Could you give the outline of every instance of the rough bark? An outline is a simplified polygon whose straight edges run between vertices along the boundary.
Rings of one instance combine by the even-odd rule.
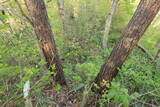
[[[93,91],[100,92],[106,87],[108,87],[109,84],[117,74],[118,72],[118,68],[120,68],[133,48],[138,42],[144,33],[145,31],[151,23],[156,15],[160,9],[160,0],[141,0],[133,16],[128,25],[122,33],[116,45],[113,49],[110,55],[105,62],[105,63],[101,68],[101,69],[99,73],[95,79],[95,83],[101,88],[99,89],[92,87]],[[105,83],[104,81],[105,79]]]
[[[119,0],[113,0],[112,3],[112,5],[110,9],[109,13],[105,22],[105,28],[103,37],[102,44],[104,49],[107,48],[108,41],[108,37],[109,33],[112,20],[114,14],[116,10]]]
[[[65,80],[62,66],[60,62],[60,61],[56,47],[55,41],[54,41],[53,37],[53,33],[50,26],[48,17],[45,5],[43,0],[24,0],[26,5],[31,18],[33,23],[34,28],[37,38],[39,41],[40,49],[41,47],[44,56],[47,63],[47,70],[48,68],[51,72],[55,72],[54,80],[58,83],[62,85],[66,85],[66,81]],[[56,65],[55,66],[55,67],[52,66]]]

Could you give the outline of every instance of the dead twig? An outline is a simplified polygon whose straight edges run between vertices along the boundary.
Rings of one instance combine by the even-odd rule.
[[[146,50],[143,46],[139,44],[135,46],[137,46],[137,48],[138,48],[143,52],[147,54],[148,57],[149,55],[149,57],[153,62],[155,58],[147,49]]]

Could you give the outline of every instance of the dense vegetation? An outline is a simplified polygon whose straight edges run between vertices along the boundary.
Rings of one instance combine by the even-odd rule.
[[[49,21],[52,27],[52,31],[54,32],[54,37],[65,75],[68,87],[64,89],[61,85],[52,83],[54,73],[45,68],[46,62],[38,45],[40,43],[37,39],[32,25],[27,18],[30,18],[28,11],[23,0],[5,0],[1,0],[0,3],[0,105],[6,107],[23,107],[27,99],[31,99],[33,107],[46,107],[49,105],[53,107],[59,103],[59,107],[76,107],[79,105],[84,106],[86,102],[94,107],[97,103],[101,107],[107,106],[120,107],[156,107],[160,106],[160,57],[158,59],[160,47],[160,18],[159,13],[155,18],[138,44],[144,48],[145,52],[136,45],[133,50],[121,68],[117,69],[120,71],[114,80],[113,80],[109,89],[105,90],[100,98],[92,97],[93,93],[90,89],[94,84],[93,82],[100,70],[104,62],[111,52],[122,32],[127,25],[133,14],[140,0],[120,0],[113,17],[108,38],[108,47],[104,49],[102,45],[102,41],[104,33],[106,19],[112,4],[112,0],[65,0],[64,4],[65,18],[63,19],[60,14],[56,0],[45,0]],[[30,85],[29,96],[24,99],[23,91],[24,85],[29,79]],[[54,69],[56,65],[52,65]]]

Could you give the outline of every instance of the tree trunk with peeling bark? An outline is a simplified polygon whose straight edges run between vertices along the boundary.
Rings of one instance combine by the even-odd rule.
[[[112,20],[114,14],[116,10],[119,0],[113,0],[112,3],[112,5],[110,9],[109,13],[105,22],[105,28],[103,37],[102,42],[103,47],[104,49],[107,48],[108,41],[108,37],[109,33]]]
[[[118,72],[118,68],[120,68],[134,47],[138,42],[148,27],[151,23],[158,12],[159,12],[160,8],[160,0],[141,0],[131,20],[128,25],[122,33],[116,45],[113,49],[110,55],[107,59],[104,65],[102,66],[100,71],[95,80],[95,83],[101,88],[99,89],[98,89],[94,87],[92,89],[98,93],[98,92],[102,92],[103,89],[108,86],[113,79],[117,74]],[[105,79],[105,83],[104,81]]]
[[[30,16],[32,20],[34,29],[38,40],[39,42],[39,44],[44,56],[47,63],[47,70],[48,68],[51,72],[55,72],[56,73],[53,80],[62,85],[66,85],[66,82],[64,76],[63,70],[58,54],[56,47],[55,40],[54,42],[53,36],[53,32],[52,32],[48,17],[44,1],[42,0],[24,0],[28,10]]]

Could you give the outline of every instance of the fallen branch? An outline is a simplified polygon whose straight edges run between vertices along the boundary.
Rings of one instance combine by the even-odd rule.
[[[149,57],[153,62],[155,59],[155,57],[146,49],[141,45],[139,44],[136,45],[137,47],[138,48],[143,52],[147,54],[148,57],[149,55]]]
[[[157,59],[158,59],[160,55],[160,49],[158,49],[157,53],[154,59],[155,63]]]

